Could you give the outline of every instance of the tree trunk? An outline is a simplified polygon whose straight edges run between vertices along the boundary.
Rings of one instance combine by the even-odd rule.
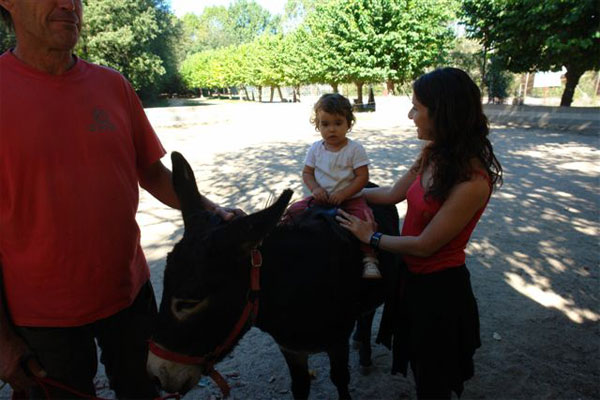
[[[262,86],[259,86],[257,87],[258,91],[259,102],[262,102]]]
[[[363,90],[364,83],[360,82],[358,82],[356,83],[357,91],[357,104],[363,104]]]
[[[369,86],[368,104],[375,104],[374,93],[372,85]]]
[[[275,88],[272,85],[270,88],[270,101],[268,101],[272,103],[273,101]]]
[[[249,95],[247,89],[247,87],[245,86],[243,86],[243,89],[245,96],[244,100],[248,101],[250,100]]]
[[[585,71],[579,68],[567,65],[566,79],[566,86],[561,98],[560,107],[570,107],[574,97],[575,89],[581,77]]]
[[[393,81],[389,80],[386,83],[387,87],[388,95],[395,95],[395,85]]]
[[[339,93],[338,88],[338,83],[331,83],[332,89],[334,94],[335,93]]]
[[[295,86],[297,87],[293,87],[293,103],[300,102],[300,90],[299,86]]]
[[[484,45],[482,56],[482,62],[480,70],[481,72],[481,82],[480,87],[482,94],[483,92],[485,87],[486,77],[487,52],[488,49],[486,45]]]
[[[284,98],[283,98],[281,89],[278,85],[277,88],[277,89],[281,102],[285,102]]]

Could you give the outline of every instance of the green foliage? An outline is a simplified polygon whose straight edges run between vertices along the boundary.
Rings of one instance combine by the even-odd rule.
[[[181,29],[171,14],[165,0],[84,0],[85,24],[78,50],[82,57],[96,63],[111,67],[123,73],[131,82],[135,89],[145,96],[155,94],[165,86],[175,85],[177,65],[176,55],[178,51],[176,45]]]
[[[264,34],[243,45],[229,46],[220,51],[206,50],[188,57],[182,65],[181,73],[186,84],[191,88],[207,87],[214,88],[251,85],[276,87],[286,85],[295,87],[311,83],[328,83],[335,87],[341,83],[352,82],[361,87],[365,84],[386,81],[402,83],[412,79],[429,68],[441,64],[444,60],[453,37],[453,32],[449,25],[456,7],[453,0],[330,0],[317,2],[310,0],[289,0],[284,18],[287,22],[296,18],[305,17],[305,21],[296,29],[286,34]],[[230,16],[235,6],[249,5],[246,1],[238,0],[228,11]],[[247,39],[258,29],[250,29]],[[261,20],[257,15],[254,20]],[[255,27],[260,25],[247,24]]]
[[[312,80],[323,82],[345,82],[370,83],[384,80],[401,83],[412,79],[429,67],[441,64],[445,58],[453,33],[449,26],[455,8],[453,1],[415,0],[335,0],[318,4],[314,12],[307,17],[306,28],[313,36],[313,49],[317,49],[323,66],[316,71],[318,75]]]
[[[485,77],[484,82],[488,90],[488,101],[502,104],[508,96],[508,91],[513,79],[512,75],[506,71],[502,65],[494,55],[491,59],[490,67]]]
[[[280,32],[280,19],[276,17],[271,16],[270,12],[262,7],[253,0],[237,0],[228,7],[227,27],[230,31],[233,40],[233,44],[240,44],[249,42],[266,33],[274,34]]]
[[[481,68],[482,54],[482,46],[475,40],[464,37],[457,37],[454,41],[448,55],[448,65],[450,65],[461,69],[468,73],[474,81],[481,85],[482,83]]]
[[[316,0],[287,0],[282,21],[282,28],[284,33],[292,32],[296,30],[302,23],[305,19],[307,15],[315,9],[317,2]]]
[[[6,27],[5,27],[3,22],[1,23],[0,24],[0,54],[7,50],[15,45],[15,40],[14,33]]]
[[[197,52],[220,47],[224,47],[232,43],[227,27],[227,9],[222,6],[211,6],[204,9],[202,14],[198,15],[189,13],[183,16],[182,21],[184,34],[183,36],[186,43],[187,54],[192,54]]]
[[[273,16],[265,9],[253,0],[237,0],[228,7],[220,6],[205,7],[201,15],[187,14],[183,17],[182,21],[185,41],[188,55],[203,51],[251,42],[258,37],[265,33],[276,33],[280,31],[281,21],[278,16]]]
[[[570,105],[575,87],[581,75],[587,70],[600,69],[600,41],[599,10],[597,0],[464,0],[462,7],[463,18],[468,27],[468,32],[470,36],[479,40],[485,48],[493,52],[504,67],[512,72],[559,71],[564,65],[567,70],[567,84],[561,105]]]

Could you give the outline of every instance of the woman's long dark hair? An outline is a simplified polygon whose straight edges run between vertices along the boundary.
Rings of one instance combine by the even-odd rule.
[[[467,74],[459,69],[447,67],[430,72],[419,77],[413,84],[414,95],[421,104],[427,107],[432,124],[432,142],[424,148],[420,158],[420,168],[422,172],[428,164],[432,166],[433,183],[425,195],[443,201],[448,197],[450,191],[456,184],[469,180],[473,172],[472,161],[475,157],[482,163],[493,185],[501,186],[502,182],[502,167],[493,152],[492,146],[488,138],[489,132],[488,120],[483,112],[480,90]]]

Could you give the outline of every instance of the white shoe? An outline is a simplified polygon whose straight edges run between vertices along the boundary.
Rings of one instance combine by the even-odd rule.
[[[382,277],[378,267],[378,258],[371,256],[365,256],[363,259],[363,271],[362,278],[367,279],[381,279]]]

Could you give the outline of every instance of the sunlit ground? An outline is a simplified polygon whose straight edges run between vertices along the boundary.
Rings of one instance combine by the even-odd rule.
[[[480,310],[482,346],[476,354],[476,375],[467,385],[462,398],[543,399],[596,399],[600,397],[598,369],[600,304],[599,299],[599,187],[600,165],[598,134],[520,128],[495,125],[491,138],[505,173],[505,184],[493,197],[470,242],[467,261]],[[253,212],[262,209],[271,197],[288,187],[295,191],[295,199],[303,196],[300,172],[308,145],[320,137],[308,123],[313,99],[305,99],[300,104],[210,103],[194,107],[177,107],[148,110],[148,114],[166,149],[183,153],[193,167],[200,190],[214,201]],[[364,144],[371,158],[371,180],[381,185],[391,185],[415,159],[421,145],[408,118],[409,98],[377,99],[377,112],[359,115],[351,136]],[[242,364],[252,365],[235,384],[253,398],[289,398],[287,369],[276,346],[254,328],[244,338],[231,356],[218,365],[222,371],[239,371]],[[165,207],[142,190],[138,220],[142,230],[142,243],[151,267],[154,286],[160,300],[164,262],[167,253],[181,236],[182,228],[179,212]],[[375,369],[370,376],[362,376],[356,367],[356,352],[351,353],[352,394],[356,398],[415,398],[411,380],[389,375],[390,354],[383,346],[375,346],[374,353]],[[312,398],[327,398],[326,393],[334,393],[324,356],[313,356],[310,367],[317,371]],[[186,398],[207,398],[218,395],[217,388],[204,381]],[[98,386],[107,385],[101,368]],[[8,387],[0,390],[0,398],[8,398]],[[397,206],[402,216],[405,211],[405,204]],[[170,166],[169,157],[163,161]]]
[[[521,128],[512,126],[494,126],[491,139],[504,169],[505,184],[493,197],[470,242],[467,260],[480,309],[483,347],[478,351],[478,372],[464,398],[594,398],[598,392],[597,373],[599,302],[599,211],[600,163],[597,134]],[[302,197],[301,171],[306,150],[320,136],[308,122],[313,99],[305,99],[299,104],[215,103],[202,106],[147,110],[166,149],[183,153],[193,167],[200,190],[211,199],[224,205],[239,207],[250,213],[262,209],[271,197],[288,188],[295,190],[294,199]],[[372,161],[370,168],[371,180],[381,185],[390,185],[404,172],[418,154],[421,145],[407,116],[410,100],[406,97],[378,99],[376,113],[358,114],[358,121],[350,136],[363,143]],[[150,262],[156,290],[160,297],[165,256],[182,234],[182,225],[178,212],[163,206],[142,191],[139,216],[144,248]],[[379,387],[352,375],[364,398],[379,398],[388,391],[388,352],[380,347],[382,367]],[[223,365],[235,368],[237,362],[248,362],[245,354],[240,361],[235,357]],[[502,396],[493,393],[499,385],[507,388]],[[278,361],[275,348],[264,351]],[[403,386],[399,393],[412,393],[409,386]],[[405,204],[397,206],[402,216],[405,211]],[[256,340],[254,330],[249,341]],[[325,376],[321,385],[329,385]],[[277,367],[286,372],[283,364]]]
[[[468,250],[474,254],[483,252],[506,265],[504,280],[518,292],[544,306],[556,308],[574,322],[600,319],[596,302],[578,302],[575,293],[554,291],[552,283],[555,274],[572,274],[597,280],[598,242],[598,178],[600,174],[597,137],[540,131],[499,128],[494,131],[492,139],[505,170],[505,185],[495,196]],[[178,150],[185,155],[195,169],[200,191],[221,204],[239,207],[253,213],[265,206],[269,197],[278,195],[285,188],[294,189],[296,200],[303,195],[300,173],[307,146],[319,137],[308,121],[312,99],[299,104],[216,103],[212,105],[149,110],[149,115],[168,151]],[[371,180],[381,185],[391,185],[406,169],[420,149],[420,143],[415,139],[411,121],[406,118],[409,100],[405,97],[378,101],[378,112],[358,114],[358,121],[350,136],[364,143],[371,158]],[[159,204],[144,193],[141,201],[139,219],[149,260],[155,262],[161,261],[181,229],[178,213]],[[497,246],[502,236],[492,242],[485,230],[502,231],[514,241],[511,248]],[[399,208],[402,216],[406,207],[402,203]]]

